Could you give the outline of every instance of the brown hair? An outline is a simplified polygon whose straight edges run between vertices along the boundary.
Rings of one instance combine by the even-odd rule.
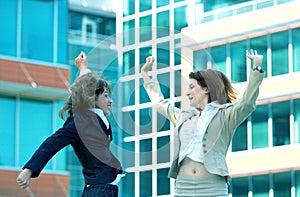
[[[66,113],[71,114],[75,111],[73,110],[81,109],[85,109],[94,108],[95,106],[95,102],[98,96],[104,92],[106,89],[109,93],[111,93],[111,89],[107,81],[102,78],[97,77],[96,73],[87,73],[87,74],[80,76],[71,87],[70,89],[71,93],[65,104],[61,110],[60,109],[59,115],[63,120]]]
[[[237,91],[233,88],[231,83],[229,79],[221,72],[217,70],[209,69],[205,69],[207,70],[202,70],[194,72],[191,72],[189,75],[190,80],[191,78],[197,80],[198,84],[202,87],[208,88],[209,94],[209,102],[216,101],[217,101],[221,104],[230,103],[236,100],[237,96]]]

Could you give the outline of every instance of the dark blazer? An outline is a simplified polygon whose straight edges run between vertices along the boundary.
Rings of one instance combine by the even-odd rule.
[[[117,158],[112,153],[109,148],[112,137],[111,126],[107,129],[104,123],[100,117],[90,110],[86,110],[79,113],[75,113],[69,116],[62,127],[44,141],[23,168],[27,168],[33,170],[32,178],[38,177],[40,173],[49,160],[61,149],[68,145],[72,146],[83,168],[83,173],[86,184],[91,184],[110,183],[115,179],[118,173],[122,173],[121,165]]]

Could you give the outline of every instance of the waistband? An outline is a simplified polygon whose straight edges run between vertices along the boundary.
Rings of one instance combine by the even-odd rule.
[[[113,185],[109,183],[102,183],[98,184],[86,184],[85,187],[89,188],[87,187],[98,188],[112,188],[110,189],[118,188],[118,186],[117,185]]]

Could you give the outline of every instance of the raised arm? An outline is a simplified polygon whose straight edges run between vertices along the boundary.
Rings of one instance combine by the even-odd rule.
[[[86,54],[82,51],[75,59],[75,64],[80,71],[79,77],[80,76],[81,76],[87,73],[91,72],[87,67],[87,58]]]
[[[256,50],[249,50],[251,51],[246,51],[246,55],[252,62],[252,68],[253,68],[250,73],[247,86],[244,92],[242,97],[239,101],[234,104],[228,118],[231,121],[228,121],[230,127],[231,127],[230,131],[234,131],[238,125],[248,117],[256,108],[256,101],[258,97],[259,93],[259,88],[263,80],[265,72],[264,72],[262,68],[262,64],[263,56],[259,54],[258,54]]]
[[[153,56],[149,56],[151,57],[146,58],[146,62],[141,69],[141,74],[144,80],[144,86],[146,90],[151,101],[156,104],[155,107],[157,111],[167,118],[172,121],[173,125],[174,123],[175,125],[178,120],[181,110],[171,105],[169,101],[165,99],[162,93],[158,82],[157,79],[151,79],[148,73],[151,70],[154,63],[155,59]]]

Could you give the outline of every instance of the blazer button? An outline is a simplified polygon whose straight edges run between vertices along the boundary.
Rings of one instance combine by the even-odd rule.
[[[203,144],[203,147],[206,147],[206,144]]]
[[[205,153],[207,153],[207,150],[202,151]]]

